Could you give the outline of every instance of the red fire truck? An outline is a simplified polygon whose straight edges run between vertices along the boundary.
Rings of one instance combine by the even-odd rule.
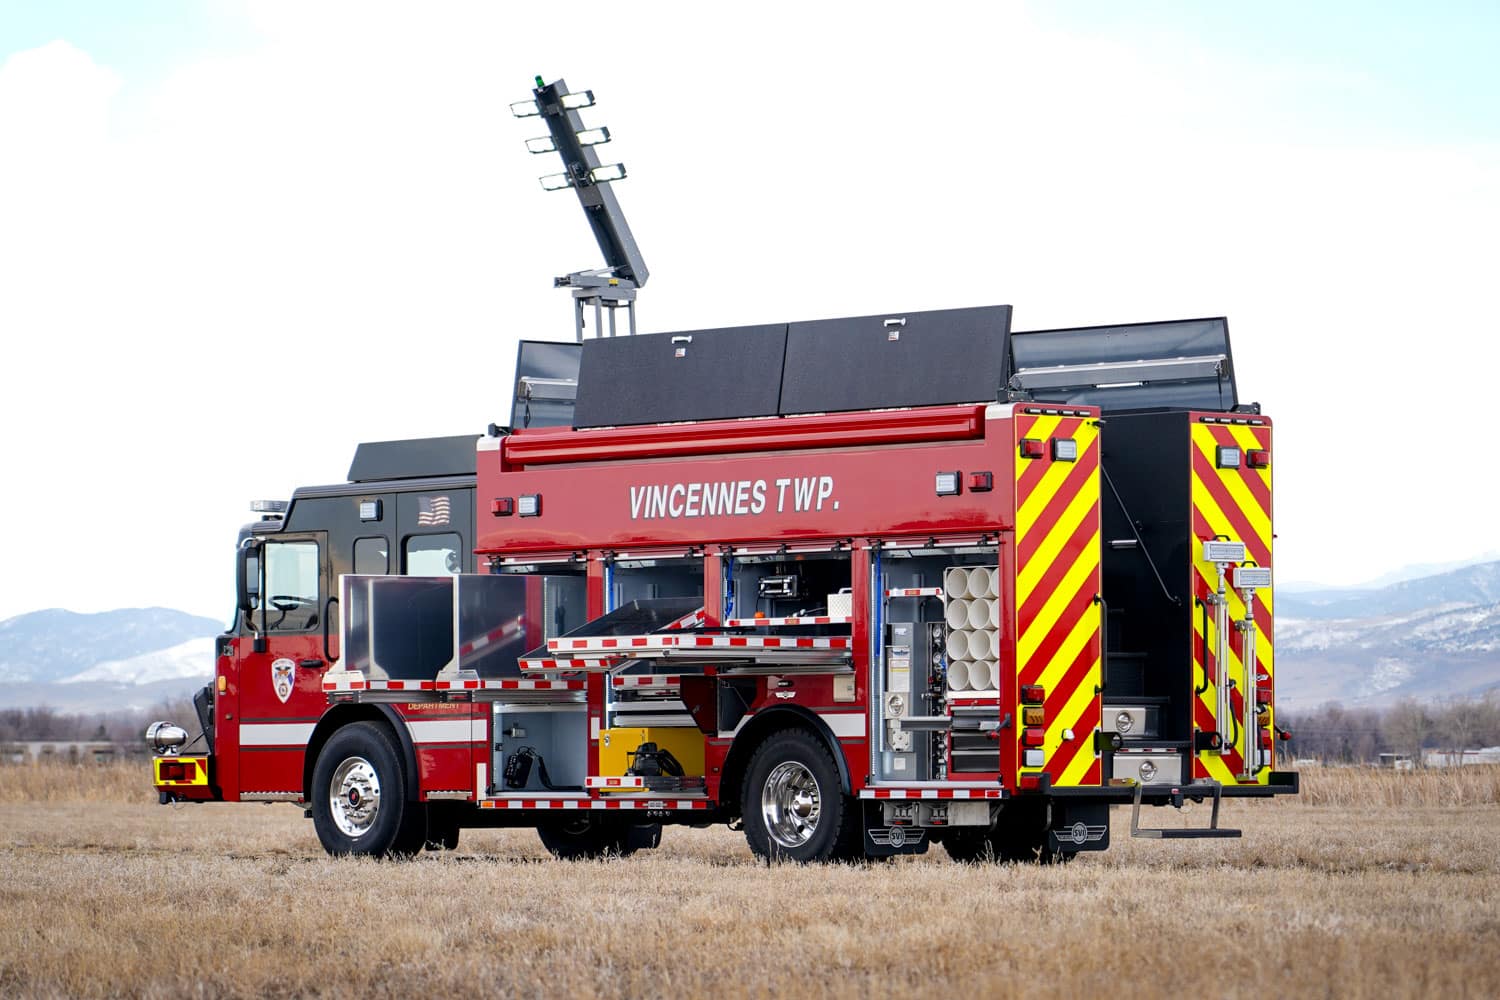
[[[186,731],[160,723],[149,732],[162,801],[286,801],[302,805],[329,853],[388,855],[456,845],[461,827],[532,826],[557,856],[623,855],[658,843],[664,825],[740,824],[757,855],[815,861],[922,852],[937,841],[956,859],[1053,860],[1108,846],[1110,805],[1129,805],[1136,836],[1239,836],[1217,823],[1220,798],[1296,792],[1296,773],[1275,770],[1270,421],[1237,394],[1226,322],[1217,319],[1019,332],[1007,305],[633,336],[583,337],[590,306],[596,330],[632,304],[646,273],[619,215],[564,83],[533,94],[611,266],[558,279],[576,298],[577,342],[521,344],[510,424],[480,435],[360,445],[346,483],[300,489],[240,532],[237,617],[218,645],[214,680],[195,699],[207,751],[189,754]],[[1207,827],[1142,828],[1141,807],[1212,801]]]

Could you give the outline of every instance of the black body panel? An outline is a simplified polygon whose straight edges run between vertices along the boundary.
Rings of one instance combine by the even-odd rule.
[[[779,324],[653,334],[588,340],[583,345],[575,419],[576,427],[614,426],[774,415],[778,410],[787,326]]]
[[[891,314],[793,323],[789,325],[779,413],[785,414],[842,411],[996,400],[1007,375],[1011,306],[1002,306]]]
[[[476,444],[479,433],[445,437],[362,443],[358,445],[348,476],[349,482],[360,483],[383,480],[421,478],[454,475],[476,475]]]
[[[1108,608],[1106,701],[1138,698],[1163,699],[1161,740],[1189,740],[1191,731],[1193,603],[1190,542],[1192,531],[1189,413],[1179,412],[1111,415],[1101,436],[1103,561],[1102,565],[1104,596]],[[1114,548],[1113,542],[1135,543],[1138,534],[1143,547]]]

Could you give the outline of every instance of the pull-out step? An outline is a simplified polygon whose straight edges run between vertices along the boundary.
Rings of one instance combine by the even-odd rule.
[[[1173,801],[1179,805],[1184,798],[1211,797],[1213,805],[1209,826],[1196,828],[1140,828],[1140,813],[1144,784],[1136,783],[1134,795],[1131,824],[1131,836],[1148,839],[1184,839],[1239,838],[1242,834],[1239,829],[1219,828],[1218,821],[1223,786],[1217,782],[1201,782],[1195,784],[1178,786],[1171,789]]]

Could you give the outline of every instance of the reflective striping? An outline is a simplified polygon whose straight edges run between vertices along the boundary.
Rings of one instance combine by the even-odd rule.
[[[682,634],[648,634],[650,635],[582,638],[560,638],[548,640],[548,649],[558,654],[585,651],[683,649],[783,649],[787,650],[810,649],[849,650],[853,641],[847,637],[737,636]]]
[[[886,597],[944,597],[944,591],[942,587],[930,587],[928,588],[902,588],[888,589],[884,592]]]
[[[510,798],[482,799],[477,803],[481,808],[527,810],[573,809],[578,810],[616,809],[633,810],[676,811],[708,809],[710,803],[706,798],[692,799],[644,799],[612,797],[596,799],[567,798],[563,799],[528,799]]]
[[[549,671],[608,670],[624,662],[623,658],[613,657],[601,658],[571,658],[562,660],[545,658],[520,658],[517,663],[523,671]]]
[[[305,747],[314,731],[316,723],[242,723],[239,728],[239,743],[242,747],[249,746],[290,746]]]
[[[681,675],[617,675],[611,678],[612,687],[622,689],[635,689],[658,690],[679,687],[681,683]]]
[[[324,692],[366,691],[389,691],[438,692],[488,690],[583,690],[586,683],[582,680],[532,679],[497,679],[491,680],[463,679],[424,681],[367,680],[325,676],[323,687]],[[564,665],[564,669],[580,669],[571,661]]]
[[[1218,469],[1216,456],[1218,447],[1237,447],[1243,455],[1252,450],[1270,450],[1272,437],[1270,426],[1193,423],[1191,432],[1193,588],[1195,597],[1203,599],[1214,593],[1217,583],[1216,566],[1201,560],[1201,540],[1221,536],[1245,543],[1248,557],[1260,566],[1272,567],[1272,469],[1251,469],[1245,461],[1236,469]],[[1247,685],[1243,659],[1247,634],[1230,626],[1225,663],[1215,662],[1215,623],[1210,613],[1206,634],[1201,612],[1195,608],[1193,619],[1193,684],[1205,688],[1194,696],[1193,719],[1195,731],[1238,733],[1236,744],[1226,752],[1201,751],[1194,755],[1193,779],[1213,779],[1228,785],[1250,783],[1239,778],[1247,755],[1255,761],[1260,737],[1274,730],[1274,708],[1262,718],[1269,724],[1245,733],[1242,723],[1246,697],[1255,697],[1254,688],[1274,688],[1273,592],[1264,588],[1255,593],[1255,661],[1251,684]],[[1232,578],[1225,583],[1230,622],[1241,622],[1247,613],[1242,593],[1232,588]],[[1230,702],[1235,721],[1217,720],[1217,683],[1231,681]],[[1255,783],[1269,782],[1270,767],[1257,767]]]
[[[853,621],[852,616],[815,616],[811,617],[751,618],[741,618],[729,619],[724,622],[726,627],[801,626],[849,624]]]
[[[487,742],[482,720],[466,720],[407,720],[406,724],[413,742],[418,744],[435,743]]]
[[[585,788],[610,789],[641,789],[645,787],[644,777],[638,776],[587,776],[585,782]]]
[[[999,788],[968,789],[964,788],[900,788],[879,787],[862,789],[858,794],[859,799],[924,800],[948,800],[999,799],[1004,797],[1004,791]]]
[[[826,723],[834,736],[841,739],[846,738],[862,737],[866,735],[866,713],[819,713],[817,717]]]
[[[1013,602],[1016,676],[1020,685],[1040,684],[1046,692],[1042,766],[1020,769],[1026,774],[1050,773],[1054,787],[1099,785],[1103,769],[1093,739],[1100,722],[1101,614],[1097,600],[1101,590],[1099,432],[1091,417],[1020,414],[1015,418],[1016,454],[1016,579]],[[1019,457],[1020,439],[1072,438],[1078,445],[1077,461],[1052,461],[1050,446],[1039,460]],[[1019,726],[1011,738],[1020,740]]]

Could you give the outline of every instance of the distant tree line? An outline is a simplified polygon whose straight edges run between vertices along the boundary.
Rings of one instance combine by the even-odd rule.
[[[179,724],[194,736],[200,728],[190,699],[182,698],[161,703],[148,709],[131,709],[106,712],[64,713],[48,707],[12,708],[0,709],[0,744],[22,741],[107,741],[126,748],[137,745],[144,748],[144,730],[151,722],[164,720]]]
[[[1410,697],[1387,708],[1346,708],[1335,701],[1307,711],[1281,711],[1277,718],[1278,726],[1292,737],[1279,743],[1279,752],[1285,759],[1312,758],[1328,763],[1369,763],[1378,761],[1381,754],[1393,754],[1409,758],[1419,767],[1430,749],[1452,754],[1456,763],[1462,751],[1500,744],[1500,691],[1492,691],[1478,698],[1450,698],[1435,702],[1422,702]]]

